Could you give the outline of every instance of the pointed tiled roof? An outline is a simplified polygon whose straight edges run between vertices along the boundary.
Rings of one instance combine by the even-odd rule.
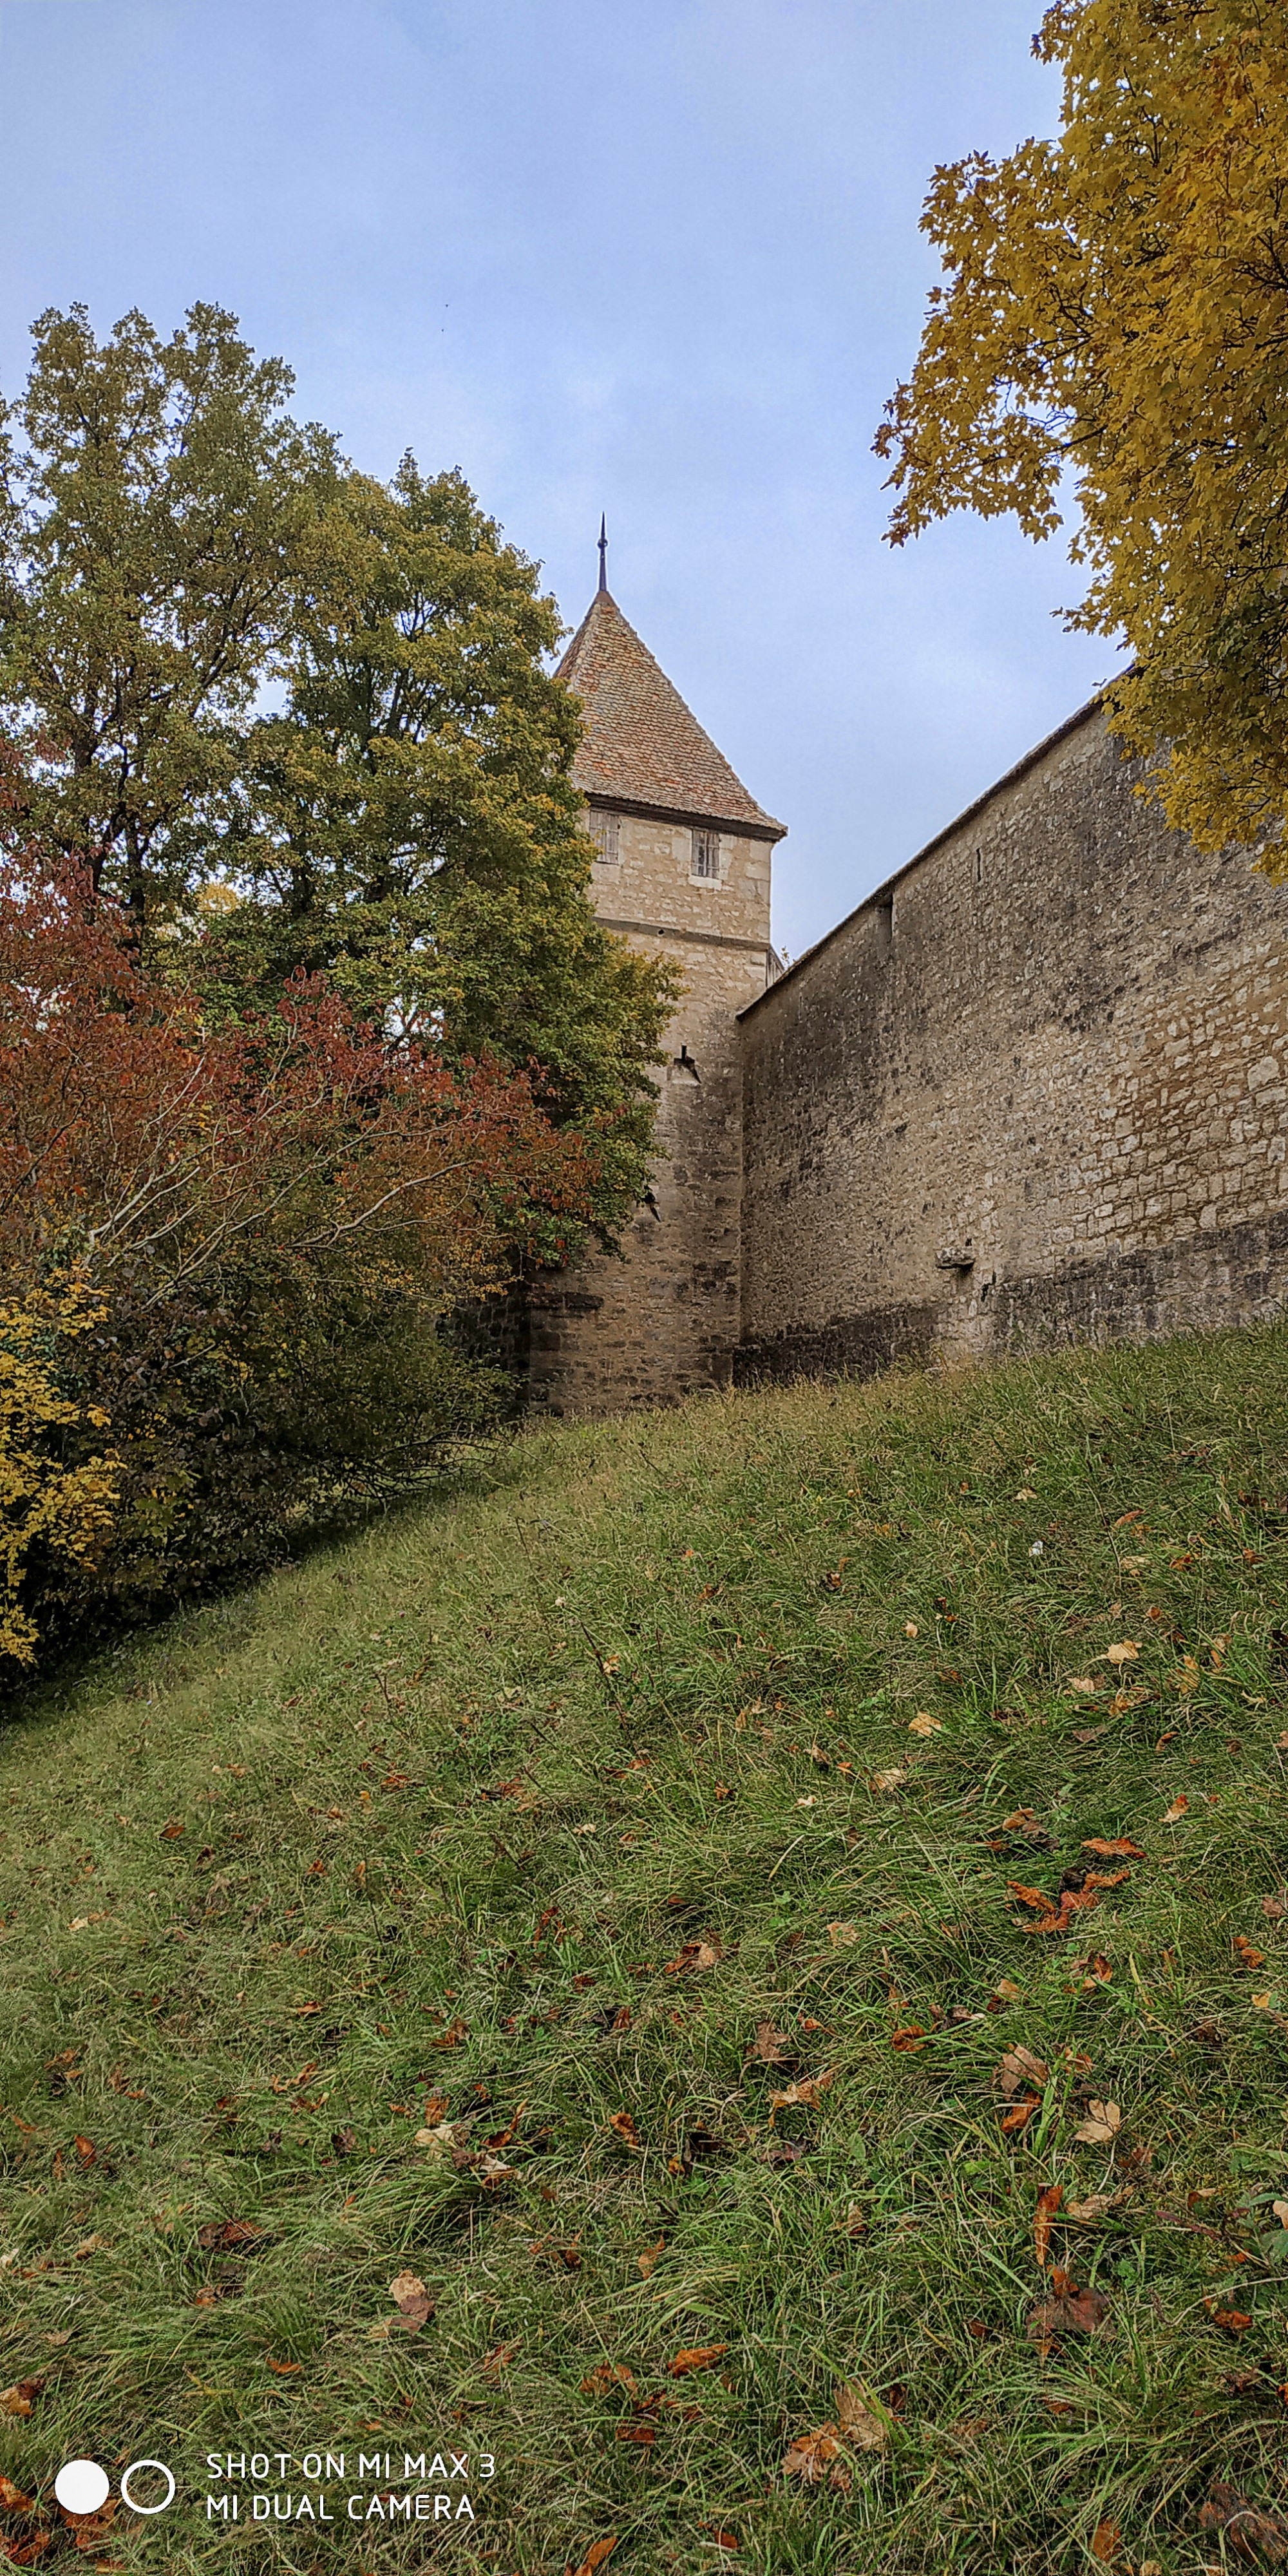
[[[653,811],[720,822],[766,838],[779,839],[785,830],[754,801],[621,612],[608,590],[599,590],[557,672],[582,702],[587,730],[575,758],[572,778],[585,795]]]

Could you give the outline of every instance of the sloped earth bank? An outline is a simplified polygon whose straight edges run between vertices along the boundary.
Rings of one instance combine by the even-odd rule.
[[[4,2550],[16,2565],[280,2570],[703,2571],[1181,2570],[1288,2562],[1286,2257],[1288,1333],[1275,1331],[942,1377],[743,1395],[609,1426],[545,1428],[474,1462],[435,1503],[112,1655],[16,1711],[0,1743],[0,1881]],[[51,2482],[68,2457],[167,2463],[179,2485],[168,2512],[65,2520]],[[133,2476],[137,2501],[165,2495],[156,2470]]]

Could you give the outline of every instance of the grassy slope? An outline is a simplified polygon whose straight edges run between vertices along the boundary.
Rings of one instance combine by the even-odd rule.
[[[115,2564],[486,2568],[559,2571],[614,2533],[618,2570],[1072,2570],[1112,2519],[1128,2565],[1193,2570],[1221,2554],[1196,2517],[1216,2478],[1285,2513],[1285,2130],[1288,1932],[1260,1909],[1284,1876],[1282,1581],[1288,1525],[1288,1334],[1276,1332],[978,1374],[700,1401],[672,1416],[534,1432],[445,1500],[113,1656],[19,1715],[0,1743],[0,2124],[8,2369],[49,2374],[28,2421],[0,2417],[0,2466],[31,2485],[71,2452],[198,2461],[205,2450],[454,2438],[499,2461],[478,2531],[444,2539],[243,2531],[235,2551],[184,2511],[115,2546]],[[1129,2187],[1101,2220],[1055,2221],[1052,2257],[1112,2301],[1109,2328],[1040,2356],[1025,2325],[1043,2289],[1032,2236],[1038,2190],[1059,2181],[1067,2201]],[[1055,1890],[1085,1837],[1130,1835],[1147,1854],[1060,1938],[1031,1933],[1006,1881]],[[833,2417],[846,2381],[885,2425],[886,2448],[856,2455],[848,2494],[783,2477],[788,2439]],[[1015,2042],[1052,2065],[1041,2112],[1007,2135],[993,2072]],[[438,2302],[422,2331],[372,2336],[406,2267]],[[1073,2138],[1091,2095],[1122,2107],[1117,2156]],[[230,2218],[266,2231],[253,2257],[200,2247],[197,2230]],[[416,2147],[429,2093],[474,2130]],[[815,2105],[771,2113],[770,2089],[832,2071]],[[787,2036],[786,2070],[749,2055],[763,2019]],[[470,2159],[519,2118],[490,2185]],[[728,2350],[683,2379],[666,2367],[681,2346]],[[581,2390],[604,2360],[635,2374],[631,2389]],[[1052,1847],[999,1827],[1026,1806]],[[1233,1936],[1268,1954],[1250,1973]]]

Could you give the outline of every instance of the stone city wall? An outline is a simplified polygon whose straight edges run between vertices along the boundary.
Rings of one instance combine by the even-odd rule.
[[[1074,1337],[1130,1338],[1251,1320],[1288,1299],[1288,889],[1273,888],[1241,851],[1206,860],[1133,790],[1140,771],[1120,758],[1098,707],[1073,719],[742,1014],[743,1168],[740,1379],[849,1367],[864,1371],[935,1348],[967,1354]]]

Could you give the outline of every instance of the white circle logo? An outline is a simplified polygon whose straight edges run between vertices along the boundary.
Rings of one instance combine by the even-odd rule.
[[[155,2514],[166,2510],[175,2497],[176,2482],[172,2473],[165,2463],[150,2458],[132,2461],[121,2477],[120,2490],[122,2501],[133,2511],[143,2514]],[[159,2503],[142,2504],[130,2494],[130,2482],[136,2473],[145,2470],[156,2470],[167,2480],[168,2492]]]
[[[57,2502],[69,2513],[80,2515],[96,2513],[110,2494],[110,2480],[100,2464],[88,2459],[77,2459],[64,2464],[55,2478],[54,2491]]]

